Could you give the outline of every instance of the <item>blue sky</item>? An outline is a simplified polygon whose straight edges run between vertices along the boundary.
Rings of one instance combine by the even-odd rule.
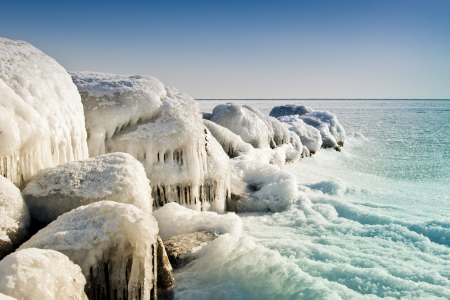
[[[450,1],[446,0],[394,0],[320,1],[182,1],[161,0],[151,1],[10,1],[3,3],[0,12],[0,36],[29,42],[54,58],[69,71],[96,71],[120,74],[147,74],[158,78],[167,86],[174,86],[196,98],[446,98],[450,98]]]

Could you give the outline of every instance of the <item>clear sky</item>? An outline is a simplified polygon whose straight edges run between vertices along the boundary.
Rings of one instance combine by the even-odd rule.
[[[0,8],[0,36],[29,42],[54,58],[69,71],[96,71],[120,74],[147,74],[158,78],[167,86],[173,86],[196,98],[444,98],[450,99],[450,0],[373,0],[247,1],[175,1],[169,0],[147,1],[17,1],[3,1]]]

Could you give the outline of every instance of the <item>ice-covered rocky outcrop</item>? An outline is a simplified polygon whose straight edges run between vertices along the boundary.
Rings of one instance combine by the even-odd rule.
[[[27,236],[28,229],[30,225],[30,217],[29,212],[20,192],[20,190],[11,182],[2,176],[0,174],[0,260],[6,255],[11,252],[22,243]]]
[[[108,201],[102,201],[80,207],[62,215],[23,244],[19,249],[35,248],[56,250],[68,256],[70,260],[80,266],[87,281],[85,289],[88,299],[148,299],[152,296],[156,296],[156,266],[154,262],[156,255],[156,245],[158,230],[158,225],[153,217],[149,214],[132,205]]]
[[[276,118],[281,122],[287,125],[289,130],[297,134],[300,138],[303,145],[307,147],[311,154],[316,153],[321,148],[322,144],[322,138],[321,133],[318,129],[305,123],[298,115],[288,115]]]
[[[340,150],[344,143],[346,134],[344,128],[339,123],[335,115],[327,111],[316,111],[309,107],[305,106],[292,105],[277,106],[272,109],[269,116],[278,117],[293,115],[298,115],[303,122],[318,129],[321,134],[323,143],[322,146],[328,148],[335,148],[336,150]]]
[[[151,189],[144,168],[140,162],[130,155],[125,153],[111,153],[84,160],[68,163],[43,170],[29,181],[22,193],[27,204],[32,218],[42,223],[47,224],[54,220],[59,216],[80,206],[103,200],[107,200],[134,205],[147,213],[151,213],[152,209]]]
[[[79,94],[69,75],[64,68],[52,58],[46,55],[28,43],[0,38],[0,174],[6,177],[17,186],[44,168],[55,166],[67,162],[87,158],[88,154],[83,108]]]
[[[170,202],[176,202],[193,209],[223,212],[229,192],[229,176],[224,175],[229,167],[228,161],[223,159],[223,150],[214,146],[213,137],[206,131],[197,103],[191,97],[172,88],[165,88],[157,79],[147,76],[122,76],[109,74],[80,72],[71,74],[80,92],[85,110],[90,156],[112,152],[126,152],[138,159],[144,166],[152,188],[153,203],[155,210]]]
[[[0,261],[0,293],[13,297],[19,300],[33,300],[37,299],[54,300],[63,300],[67,299],[80,300],[87,300],[84,288],[86,281],[79,266],[75,264],[65,255],[59,252],[52,250],[45,250],[33,248],[28,248],[12,253]]]

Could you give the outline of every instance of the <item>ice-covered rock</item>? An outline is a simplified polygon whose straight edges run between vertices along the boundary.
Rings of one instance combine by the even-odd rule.
[[[6,255],[11,252],[22,243],[27,236],[28,227],[30,226],[30,217],[29,212],[20,192],[20,190],[11,182],[2,176],[0,174],[0,260]]]
[[[157,277],[158,299],[173,299],[174,295],[174,290],[173,292],[174,284],[173,270],[166,251],[165,246],[161,238],[158,235],[157,240]]]
[[[278,117],[279,121],[287,125],[289,130],[297,134],[300,138],[303,145],[307,147],[309,151],[313,154],[318,151],[322,145],[322,139],[320,131],[314,127],[307,124],[297,115],[285,115],[287,116]]]
[[[55,166],[67,162],[87,158],[88,154],[83,108],[79,94],[69,75],[64,68],[53,59],[31,45],[24,42],[0,38],[0,174],[6,177],[17,186],[44,168]]]
[[[344,128],[339,123],[335,115],[327,111],[316,111],[309,107],[305,106],[300,106],[290,104],[292,105],[277,106],[272,109],[269,116],[278,117],[293,115],[298,115],[305,123],[318,129],[322,135],[323,147],[339,149],[344,143],[346,134]]]
[[[158,225],[152,216],[133,205],[107,201],[102,201],[80,207],[64,214],[41,230],[28,241],[22,245],[19,249],[35,248],[55,250],[67,255],[69,259],[80,266],[87,281],[85,290],[89,299],[109,299],[115,297],[119,299],[149,299],[151,295],[156,296],[155,280],[156,266],[153,262],[156,256],[156,243],[158,231]]]
[[[88,139],[89,153],[91,157],[111,152],[106,149],[106,141],[112,138],[113,135],[134,125],[139,122],[148,121],[158,115],[161,104],[161,99],[166,97],[166,91],[162,83],[156,78],[149,76],[130,76],[91,72],[71,72],[72,78],[78,89],[81,95],[86,119],[86,127],[88,134]]]
[[[125,153],[111,153],[84,160],[68,163],[43,170],[28,182],[22,194],[28,206],[32,218],[42,223],[47,224],[54,220],[59,216],[80,206],[103,200],[107,200],[134,205],[148,213],[152,212],[152,204],[151,189],[144,168],[140,162],[130,155]]]
[[[67,299],[80,300],[88,300],[84,291],[86,280],[83,275],[79,266],[75,264],[65,255],[59,252],[52,250],[45,250],[33,248],[28,248],[12,253],[0,261],[0,292],[20,300],[33,300],[37,299],[54,300],[63,300]]]
[[[89,149],[91,155],[114,152],[126,152],[138,159],[144,166],[152,188],[153,204],[156,209],[170,202],[176,202],[196,210],[211,210],[224,212],[229,181],[225,175],[227,166],[224,162],[221,148],[213,146],[214,142],[208,142],[208,133],[203,124],[198,105],[191,97],[172,88],[164,88],[161,83],[152,77],[132,76],[121,76],[109,74],[80,72],[72,74],[82,96],[87,122]],[[218,172],[214,171],[220,166],[224,167]],[[118,115],[115,117],[106,117],[102,115]],[[210,163],[212,171],[207,171]]]
[[[199,231],[201,232],[195,232],[174,236],[164,241],[164,245],[167,252],[168,258],[172,266],[176,269],[180,268],[186,265],[196,258],[192,255],[189,255],[193,249],[203,246],[207,244],[217,238],[217,235],[209,232]]]

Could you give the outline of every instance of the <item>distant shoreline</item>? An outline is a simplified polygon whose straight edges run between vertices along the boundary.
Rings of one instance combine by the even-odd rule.
[[[319,100],[323,101],[324,100],[351,100],[349,101],[358,100],[375,100],[384,101],[388,100],[393,101],[422,101],[426,100],[427,101],[431,100],[436,101],[449,101],[450,99],[411,99],[379,98],[325,98],[202,98],[200,99],[194,99],[197,100],[202,100],[200,101],[207,100],[215,101],[220,100],[278,100],[282,101],[291,100],[306,100],[310,101]]]

